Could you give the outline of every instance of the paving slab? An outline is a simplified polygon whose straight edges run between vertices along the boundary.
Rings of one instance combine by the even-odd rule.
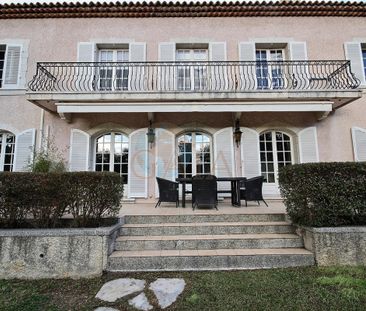
[[[174,303],[178,297],[183,291],[185,287],[186,283],[183,279],[175,278],[160,278],[150,284],[149,289],[153,291],[156,297],[161,308],[164,309]]]
[[[104,284],[95,297],[101,300],[109,302],[114,302],[118,299],[134,293],[144,291],[146,281],[130,278],[122,278],[110,281]]]
[[[131,299],[128,301],[130,305],[139,310],[145,311],[152,310],[153,308],[152,304],[151,306],[145,294],[143,293],[142,293],[135,297],[136,298]]]

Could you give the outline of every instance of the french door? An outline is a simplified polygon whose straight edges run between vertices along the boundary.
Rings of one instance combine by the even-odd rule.
[[[257,88],[260,89],[280,89],[284,87],[283,70],[282,66],[279,64],[267,63],[270,61],[284,61],[284,51],[280,49],[256,49],[256,66]]]
[[[11,133],[7,132],[0,132],[0,171],[12,171],[13,169],[14,158],[15,150],[15,135]]]
[[[129,53],[128,49],[104,49],[99,51],[99,61],[106,64],[101,66],[99,70],[98,77],[98,82],[99,90],[104,91],[117,91],[128,90],[129,86],[129,66],[126,64],[129,60]],[[121,62],[121,64],[115,65],[114,62]]]

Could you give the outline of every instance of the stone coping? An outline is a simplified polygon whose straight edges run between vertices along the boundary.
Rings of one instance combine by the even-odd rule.
[[[337,227],[308,227],[298,226],[298,228],[307,230],[314,233],[366,233],[366,226],[357,226]]]
[[[123,224],[123,218],[119,218],[119,220],[117,224],[108,227],[90,228],[64,228],[42,229],[0,229],[0,237],[34,237],[69,236],[108,236],[117,230],[119,230]]]

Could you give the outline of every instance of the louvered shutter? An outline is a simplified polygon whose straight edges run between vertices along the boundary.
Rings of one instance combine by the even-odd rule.
[[[316,127],[309,127],[300,131],[298,135],[299,141],[299,147],[300,163],[317,162],[319,162],[318,146],[317,141],[317,134]]]
[[[257,84],[256,75],[256,66],[252,63],[251,65],[247,64],[240,65],[240,78],[238,86],[238,89],[244,90],[247,89],[255,89]],[[239,42],[239,59],[241,62],[254,62],[256,60],[255,43],[253,42]]]
[[[176,80],[171,77],[176,77],[176,67],[167,65],[159,66],[158,70],[157,89],[163,91],[175,90]],[[173,42],[163,42],[159,44],[159,61],[164,62],[175,62],[176,44]]]
[[[225,90],[229,89],[228,71],[228,67],[223,65],[211,66],[211,75],[209,79],[208,78],[209,84],[209,88],[216,91]],[[209,60],[215,62],[222,62],[226,61],[226,42],[211,42],[209,45]],[[231,80],[234,81],[234,79]]]
[[[175,181],[176,174],[175,163],[175,138],[174,134],[165,129],[159,128],[156,131],[155,150],[156,148],[155,169],[155,173],[156,177],[159,177],[173,181]],[[157,184],[155,181],[156,197],[160,196],[159,193]]]
[[[71,129],[70,148],[70,152],[69,167],[70,171],[87,171],[89,170],[90,140],[90,135],[87,133],[77,129]]]
[[[75,72],[73,73],[78,80],[71,79],[70,82],[72,84],[71,88],[73,89],[77,88],[80,91],[94,91],[97,82],[96,79],[96,74],[94,66],[83,65],[85,66],[74,68]],[[79,42],[78,45],[77,61],[82,63],[83,62],[97,62],[97,57],[96,52],[97,54],[96,44],[91,42]],[[69,70],[73,70],[72,68]]]
[[[362,85],[366,84],[365,78],[365,74],[364,70],[365,70],[362,57],[361,44],[357,42],[348,42],[344,44],[345,54],[347,60],[350,60],[351,64],[351,70],[355,75],[361,82]]]
[[[135,131],[130,134],[129,141],[129,157],[128,161],[129,165],[129,179],[128,181],[129,197],[138,197],[147,198],[147,185],[148,173],[148,154],[147,129],[143,128]]]
[[[14,171],[24,171],[28,170],[29,165],[33,158],[35,145],[36,129],[29,129],[24,131],[17,135],[16,134],[15,148],[14,167]]]
[[[361,128],[357,127],[352,127],[352,136],[354,155],[355,161],[366,161],[366,129]]]
[[[242,172],[244,177],[249,178],[259,176],[261,175],[260,164],[260,157],[259,138],[259,134],[255,130],[248,128],[241,128],[242,133],[241,148]]]
[[[21,68],[20,70],[21,65],[22,47],[21,45],[7,45],[6,48],[5,66],[4,77],[4,82],[3,87],[6,88],[15,88],[19,87],[20,76]]]
[[[145,91],[146,87],[145,72],[145,68],[142,66],[129,66],[129,90],[136,91]],[[146,43],[140,43],[134,42],[129,45],[129,62],[146,62]]]
[[[234,153],[233,136],[233,132],[232,127],[228,127],[217,131],[214,135],[214,172],[217,177],[233,177],[235,174]],[[230,190],[230,182],[218,182],[218,190]],[[228,196],[231,194],[220,194],[220,196]]]
[[[303,89],[309,87],[310,83],[310,76],[311,78],[310,70],[306,63],[299,65],[291,66],[290,70],[290,74],[293,78],[291,85],[294,89],[299,88]],[[307,60],[307,56],[306,43],[304,42],[289,42],[290,61],[302,61]],[[314,73],[315,75],[318,73]]]

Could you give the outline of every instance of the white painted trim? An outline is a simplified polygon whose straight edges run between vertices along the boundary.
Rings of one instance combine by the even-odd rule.
[[[255,61],[255,55],[256,51],[255,53],[256,48],[255,45],[255,41],[249,40],[251,41],[244,41],[238,42],[238,60],[241,61],[247,61],[249,60],[245,60],[241,59],[241,56],[242,44],[251,44],[252,46],[254,58],[252,61]]]
[[[360,161],[359,157],[358,156],[357,149],[356,134],[356,130],[359,131],[360,131],[366,134],[366,129],[358,127],[352,127],[351,130],[352,141],[353,149],[354,159],[356,162]]]
[[[79,55],[80,49],[80,45],[82,44],[87,45],[85,44],[93,45],[93,51],[92,58],[92,62],[95,62],[96,61],[95,57],[96,59],[96,43],[92,42],[78,42],[77,47],[77,61],[79,61],[80,57],[80,53]]]
[[[275,103],[271,104],[258,102],[245,104],[236,102],[228,103],[210,103],[204,102],[192,104],[192,102],[181,102],[173,104],[160,103],[144,104],[138,103],[132,104],[110,105],[102,103],[98,106],[94,105],[78,105],[80,104],[57,105],[57,113],[98,113],[135,112],[140,112],[144,113],[149,112],[311,112],[332,111],[332,106],[329,102],[321,103],[303,103],[299,104],[291,103]]]
[[[161,45],[165,44],[166,45],[172,45],[174,48],[174,61],[176,57],[176,42],[159,42],[158,49],[158,60],[160,61],[165,61],[163,60],[162,60],[161,55]]]
[[[134,131],[128,136],[129,140],[129,145],[128,164],[128,176],[129,180],[127,186],[128,194],[128,198],[131,198],[131,191],[130,187],[131,185],[130,178],[130,174],[131,170],[130,166],[132,162],[131,157],[132,157],[131,146],[131,137],[138,132],[143,131],[147,133],[148,128],[142,128]],[[146,151],[145,154],[146,172],[145,170],[146,175],[145,182],[145,193],[141,197],[143,198],[147,198],[148,196],[148,184],[149,168],[149,164],[148,159],[149,161],[148,154],[148,141],[146,137],[145,142],[146,143],[145,147]],[[140,196],[132,196],[135,198],[139,198]]]
[[[224,44],[224,61],[228,60],[227,59],[227,43],[226,41],[223,41],[219,42],[209,42],[209,54],[208,56],[210,61],[212,61],[212,45],[215,44]]]
[[[0,122],[0,131],[5,131],[10,132],[16,135],[20,134],[20,132],[17,127],[16,129],[14,126],[13,126],[9,124],[3,123]]]
[[[26,79],[26,77],[21,77],[22,59],[22,55],[24,52],[23,44],[15,43],[17,44],[9,43],[6,46],[4,62],[3,73],[3,82],[2,89],[10,90],[14,89],[18,89],[22,86],[20,86],[20,82],[21,78]],[[6,67],[7,69],[8,55],[8,50],[9,46],[16,47],[20,47],[20,53],[18,66],[18,70],[17,83],[15,84],[9,84],[5,83],[6,76],[7,72]]]
[[[129,44],[129,49],[128,47],[129,55],[129,61],[132,62],[134,62],[131,59],[132,54],[131,51],[131,45],[139,45],[143,46],[143,60],[141,61],[146,61],[147,53],[146,42],[132,42],[130,43]]]
[[[302,133],[307,130],[312,129],[314,134],[315,143],[316,155],[316,161],[319,162],[319,153],[318,144],[317,129],[314,125],[313,127],[309,127],[305,128],[298,132],[297,137],[298,135],[298,139],[299,157],[300,163],[303,163],[302,152],[302,148],[300,138]]]
[[[78,132],[84,135],[89,139],[87,141],[86,160],[87,158],[86,163],[85,171],[89,171],[89,167],[90,157],[89,159],[90,151],[90,135],[87,133],[81,130],[77,129],[71,129],[70,134],[70,142],[69,161],[69,169],[70,169],[72,157],[73,136],[74,131],[75,132]]]
[[[17,167],[18,153],[18,141],[19,137],[29,131],[33,132],[32,133],[32,142],[33,150],[31,150],[31,156],[30,161],[32,161],[33,160],[35,144],[36,140],[36,130],[37,129],[34,128],[25,130],[24,131],[17,134],[16,133],[15,142],[14,158],[13,163],[13,171],[17,171]]]

